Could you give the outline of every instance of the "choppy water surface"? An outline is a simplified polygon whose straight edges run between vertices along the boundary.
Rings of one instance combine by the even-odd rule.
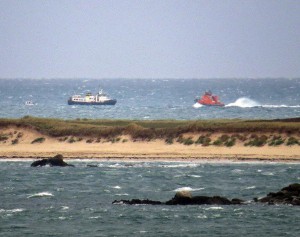
[[[84,79],[42,79],[38,80],[22,79],[12,79],[8,80],[0,79],[0,117],[10,117],[17,118],[29,115],[40,117],[73,118],[103,118],[126,119],[185,119],[183,120],[218,118],[235,118],[266,119],[300,117],[300,79],[172,79],[168,80],[156,79],[104,79],[100,80]],[[100,86],[117,100],[117,104],[113,106],[74,106],[67,105],[68,97],[74,94],[84,94],[89,91],[95,94]],[[205,90],[211,90],[227,105],[221,108],[200,106],[194,102],[195,97],[203,94]],[[37,105],[31,106],[24,105],[29,99]]]
[[[252,198],[265,196],[270,192],[274,192],[291,183],[300,182],[299,164],[271,164],[267,163],[253,164],[169,163],[128,163],[81,161],[69,161],[75,168],[70,167],[64,168],[53,167],[31,168],[29,161],[23,162],[1,161],[0,166],[0,236],[151,236],[299,236],[300,231],[299,220],[299,207],[285,206],[271,206],[252,203]],[[250,202],[246,205],[222,206],[152,206],[140,205],[132,206],[111,204],[114,200],[139,198],[165,201],[171,199],[176,191],[181,189],[191,190],[194,195],[219,195],[231,198],[239,197]],[[93,164],[99,167],[87,167],[87,164]]]

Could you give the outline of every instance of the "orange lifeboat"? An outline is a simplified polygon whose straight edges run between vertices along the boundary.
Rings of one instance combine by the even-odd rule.
[[[209,106],[224,106],[224,103],[223,103],[219,101],[219,97],[215,95],[213,95],[211,91],[206,91],[204,95],[201,95],[203,96],[199,99],[197,99],[194,101],[202,105]]]

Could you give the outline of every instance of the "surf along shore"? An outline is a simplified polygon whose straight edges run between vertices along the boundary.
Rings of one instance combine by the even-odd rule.
[[[66,158],[136,161],[227,161],[265,161],[288,162],[300,162],[300,118],[273,120],[201,120],[193,121],[159,120],[152,121],[136,120],[98,120],[82,119],[70,120],[39,118],[27,116],[19,119],[0,119],[0,159],[54,157],[57,154],[61,154]]]

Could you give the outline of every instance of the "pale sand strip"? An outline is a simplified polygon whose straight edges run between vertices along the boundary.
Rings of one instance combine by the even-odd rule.
[[[121,142],[113,143],[109,142],[91,143],[86,143],[86,141],[74,142],[76,143],[60,142],[55,138],[46,137],[46,141],[40,144],[31,144],[31,141],[43,135],[36,132],[22,129],[23,136],[19,140],[19,144],[12,145],[10,140],[5,143],[0,143],[0,158],[28,158],[51,157],[57,154],[61,154],[66,158],[96,159],[139,160],[148,160],[191,161],[204,160],[219,161],[230,160],[239,161],[243,160],[248,161],[277,161],[286,162],[291,161],[296,162],[300,162],[300,145],[290,146],[283,145],[276,147],[265,146],[263,147],[246,147],[242,144],[238,143],[231,148],[225,147],[210,146],[206,147],[194,144],[189,146],[177,143],[168,146],[164,141],[159,140],[148,142],[134,142],[129,139],[127,142]]]
[[[286,147],[288,146],[272,147],[246,147],[238,145],[231,148],[223,147],[213,147],[215,146],[204,147],[197,145],[186,146],[181,144],[166,145],[163,141],[155,141],[153,142],[144,142],[108,143],[98,143],[88,144],[85,142],[79,142],[71,144],[58,142],[46,142],[42,144],[28,144],[6,145],[0,145],[0,157],[12,158],[15,157],[24,158],[47,157],[51,157],[57,154],[61,154],[66,158],[95,158],[106,159],[110,158],[121,159],[125,159],[176,160],[193,160],[198,159],[221,160],[225,159],[242,160],[248,160],[299,161],[300,163],[300,146]]]

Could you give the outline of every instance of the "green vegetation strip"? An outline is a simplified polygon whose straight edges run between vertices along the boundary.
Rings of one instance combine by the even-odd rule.
[[[42,133],[53,137],[72,136],[84,136],[108,138],[117,137],[121,135],[129,135],[134,139],[143,139],[147,140],[158,139],[176,138],[186,133],[245,133],[272,133],[300,134],[300,118],[276,120],[246,120],[234,119],[212,120],[196,120],[192,121],[176,120],[113,120],[81,119],[69,120],[46,118],[40,118],[27,116],[19,119],[8,119],[4,118],[0,119],[0,127],[5,127],[14,126],[33,129]]]

